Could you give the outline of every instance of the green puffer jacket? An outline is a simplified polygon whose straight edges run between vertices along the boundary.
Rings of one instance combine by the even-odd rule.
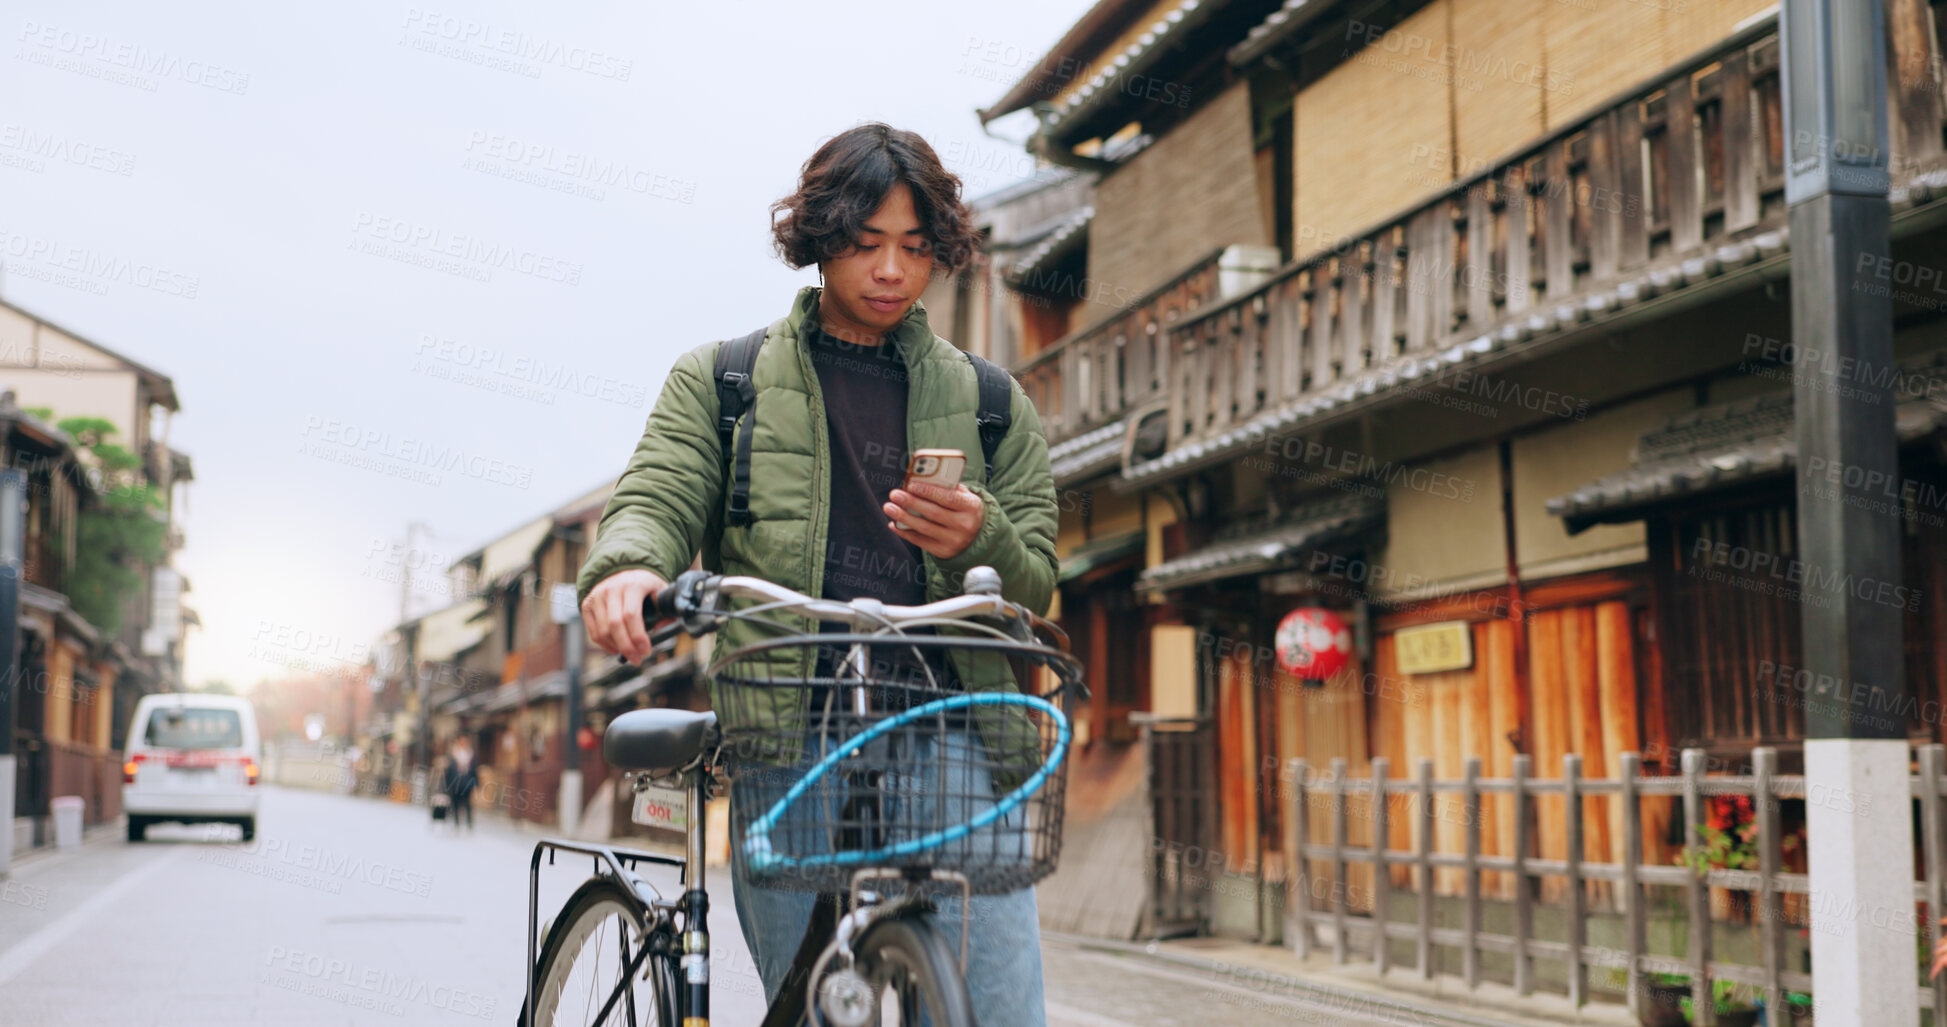
[[[706,567],[727,574],[757,576],[814,596],[821,594],[828,533],[830,466],[827,417],[804,337],[815,321],[820,289],[801,289],[788,316],[770,326],[754,369],[756,434],[752,441],[750,524],[729,526],[725,463],[715,425],[719,406],[712,370],[717,342],[682,355],[671,370],[626,471],[603,512],[595,544],[578,576],[579,599],[614,572],[641,567],[672,581],[701,551]],[[965,571],[986,564],[1001,574],[1004,597],[1045,615],[1056,579],[1056,503],[1045,438],[1033,405],[1016,382],[1013,388],[1011,428],[997,452],[992,480],[984,480],[977,425],[978,379],[964,354],[931,331],[923,306],[917,303],[891,335],[909,371],[907,449],[957,448],[969,457],[963,483],[984,501],[984,524],[967,550],[949,561],[925,555],[927,601],[959,595]],[[754,689],[711,681],[710,694],[727,730],[756,729],[781,739],[800,736],[808,720],[809,693],[802,689]],[[1005,762],[1034,758],[1035,734],[1018,707],[985,707],[975,720],[987,749]],[[970,690],[1016,689],[1009,663],[998,655],[953,651],[953,667]],[[810,674],[814,647],[794,646],[738,662],[737,675],[799,680]],[[721,656],[770,635],[760,627],[733,621],[722,628],[715,651]],[[798,747],[787,743],[757,755],[774,760],[795,760]],[[815,618],[778,617],[806,632],[817,631]],[[1000,774],[1003,789],[1019,782],[1017,774]],[[737,432],[750,430],[747,413]]]

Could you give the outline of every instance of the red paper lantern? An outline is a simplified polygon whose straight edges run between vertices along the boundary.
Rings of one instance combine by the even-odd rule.
[[[577,733],[577,746],[584,751],[592,751],[596,746],[597,739],[595,733],[588,726],[582,726]]]
[[[1275,650],[1280,665],[1288,672],[1302,679],[1324,681],[1350,663],[1353,647],[1352,634],[1345,620],[1336,613],[1322,607],[1306,607],[1291,611],[1282,619],[1275,635]]]

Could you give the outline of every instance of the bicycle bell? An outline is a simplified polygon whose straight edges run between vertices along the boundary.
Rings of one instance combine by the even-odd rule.
[[[992,567],[983,565],[971,569],[966,573],[964,581],[964,592],[969,595],[1000,595],[1002,591],[1002,583],[1000,575]]]

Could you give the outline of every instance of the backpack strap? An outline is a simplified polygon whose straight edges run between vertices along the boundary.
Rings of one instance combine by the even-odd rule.
[[[1010,374],[1000,366],[970,352],[963,351],[976,371],[979,390],[979,408],[976,419],[980,434],[985,467],[983,481],[991,481],[995,454],[1011,427],[1012,378]]]
[[[749,505],[752,437],[755,433],[755,404],[756,392],[752,378],[756,358],[765,340],[766,328],[760,328],[749,335],[722,343],[716,353],[713,370],[720,410],[717,426],[721,450],[728,456],[735,442],[735,453],[728,518],[731,525],[742,526],[751,521]],[[737,424],[748,409],[752,423],[739,439],[736,432]]]

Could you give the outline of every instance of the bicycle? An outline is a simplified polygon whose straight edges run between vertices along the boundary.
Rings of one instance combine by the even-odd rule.
[[[538,842],[530,862],[527,980],[521,1027],[541,1024],[709,1027],[710,973],[702,811],[722,778],[748,791],[750,802],[733,802],[732,834],[755,884],[818,893],[814,915],[763,1027],[863,1027],[896,1010],[898,1024],[958,1027],[975,1023],[965,980],[973,896],[1012,892],[1051,874],[1059,853],[1070,725],[1060,704],[1071,687],[1086,698],[1081,669],[1059,628],[1000,595],[1000,576],[984,566],[968,572],[963,595],[912,608],[817,599],[757,578],[686,572],[645,607],[645,623],[670,619],[650,633],[654,647],[669,645],[680,631],[701,638],[733,618],[762,623],[777,634],[710,661],[720,696],[731,724],[759,723],[747,707],[809,691],[804,724],[722,730],[715,713],[645,708],[617,716],[604,734],[604,754],[612,766],[634,778],[637,807],[686,836],[683,858],[552,838]],[[540,865],[560,852],[591,856],[595,872],[568,899],[536,950]],[[943,684],[940,673],[951,650],[992,653],[1015,660],[1020,691],[965,692]],[[681,870],[682,897],[667,900],[635,872],[645,862]],[[957,892],[962,902],[957,952],[935,921],[936,898]],[[828,675],[797,673],[813,663],[806,646],[844,647]],[[786,612],[848,630],[812,634],[771,617]],[[1049,669],[1058,682],[1037,695],[1024,668]],[[910,680],[892,680],[897,665]]]

